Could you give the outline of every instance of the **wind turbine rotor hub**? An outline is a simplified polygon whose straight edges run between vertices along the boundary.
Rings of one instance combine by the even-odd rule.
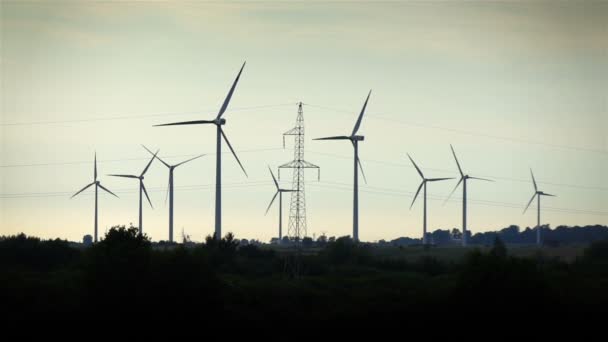
[[[224,118],[218,118],[220,119],[215,119],[214,121],[216,125],[225,125],[226,123],[226,119]]]
[[[355,136],[351,136],[351,140],[354,141],[362,141],[364,140],[364,136],[354,135]]]

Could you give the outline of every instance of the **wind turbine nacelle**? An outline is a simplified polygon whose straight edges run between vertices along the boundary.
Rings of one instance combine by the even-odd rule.
[[[364,136],[362,136],[354,135],[353,137],[352,135],[352,140],[355,141],[362,141],[364,140]]]
[[[218,119],[220,120],[216,119],[215,122],[218,125],[225,125],[226,123],[226,119],[222,118]]]

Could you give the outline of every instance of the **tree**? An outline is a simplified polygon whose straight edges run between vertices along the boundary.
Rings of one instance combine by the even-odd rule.
[[[328,240],[327,236],[324,233],[317,238],[317,242],[316,240],[318,246],[323,247],[327,244]]]
[[[88,288],[92,297],[101,292],[113,297],[114,300],[135,293],[147,279],[149,273],[151,254],[151,243],[147,236],[139,233],[138,228],[132,226],[126,229],[124,225],[112,227],[101,241],[87,250],[86,259],[84,270]]]
[[[491,255],[500,258],[506,258],[507,254],[507,249],[504,243],[500,237],[496,236],[494,240],[493,246],[490,252]]]
[[[302,243],[303,247],[308,248],[312,247],[313,242],[312,238],[308,237],[304,237],[302,241]]]

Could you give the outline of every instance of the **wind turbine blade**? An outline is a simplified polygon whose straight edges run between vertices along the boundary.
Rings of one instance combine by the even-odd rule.
[[[367,184],[367,182],[365,174],[363,169],[362,164],[359,157],[357,155],[357,163],[361,172],[363,179],[365,184]],[[351,140],[353,147],[355,147],[355,142]]]
[[[367,182],[365,174],[361,163],[360,158],[357,157],[357,160],[359,167],[360,170],[365,184],[367,184]]]
[[[98,180],[97,179],[97,168],[96,157],[96,153],[95,151],[94,164],[94,181]]]
[[[408,157],[418,172],[422,179],[424,179],[424,175],[423,174],[419,168],[413,160],[409,154],[407,154]]]
[[[228,139],[223,130],[224,129],[220,129],[221,134],[235,158],[245,175],[248,177],[247,173],[231,145]]]
[[[89,184],[84,187],[79,191],[70,197],[71,198],[75,197],[77,195],[85,190],[94,184],[96,183],[94,182],[93,182]]]
[[[274,195],[271,201],[270,202],[269,206],[268,206],[266,211],[265,214],[266,215],[271,207],[274,201],[279,193],[279,191],[277,191]]]
[[[426,181],[432,182],[436,181],[440,181],[453,179],[455,178],[429,178],[431,179],[426,179]]]
[[[213,120],[195,120],[193,121],[178,122],[163,124],[153,125],[153,127],[167,126],[184,125],[204,124],[211,124],[216,122]]]
[[[448,200],[449,200],[456,190],[461,183],[463,181],[464,177],[461,177],[457,184],[454,188],[450,194],[443,203],[445,206],[445,202],[446,204]]]
[[[268,168],[270,172],[277,190],[279,190],[279,185],[269,165]]]
[[[423,180],[420,185],[419,188],[418,188],[416,193],[410,206],[410,211],[413,206],[418,195],[425,182],[424,180]]]
[[[106,188],[104,187],[100,184],[98,184],[99,187],[112,195],[118,198],[118,196]]]
[[[224,113],[227,108],[240,77],[246,62],[244,62],[235,80],[234,81],[232,86],[217,116],[218,120]]]
[[[140,177],[143,177],[152,163],[155,158],[157,158],[157,155],[159,151],[158,149],[157,151],[150,160],[149,162],[141,174]]]
[[[476,177],[469,177],[469,179],[483,180],[484,181],[495,182],[494,180],[482,178]]]
[[[165,165],[165,166],[169,167],[171,166],[160,158],[161,157],[156,156],[157,159]],[[144,145],[142,143],[142,147],[144,147],[150,154],[154,156],[155,154]]]
[[[536,191],[528,203],[523,212],[524,213],[525,213],[531,204],[533,200],[534,200],[537,195]]]
[[[542,195],[546,196],[557,197],[556,195],[546,193],[542,193]]]
[[[460,166],[459,162],[457,158],[454,150],[452,145],[450,144],[451,149],[456,162],[458,168],[462,178],[463,176],[464,178],[464,174]]]
[[[331,136],[333,137],[329,137],[317,138],[311,140],[349,140],[352,138],[349,136]]]
[[[131,175],[115,174],[109,174],[109,176],[119,177],[130,178],[139,179],[139,177],[137,176]]]
[[[191,161],[199,158],[205,156],[205,154],[204,154],[197,156],[190,159],[184,161],[175,165],[174,167],[176,167],[184,164]]]
[[[170,181],[169,179],[166,193],[165,202],[165,206],[166,204],[168,199],[170,188]]]
[[[141,185],[142,189],[152,209],[154,209],[151,201],[148,194],[144,184],[142,180]]]
[[[538,192],[536,181],[535,183],[535,179],[531,168],[530,167],[531,178],[532,176],[533,184],[536,192],[537,190]]]
[[[371,90],[370,90],[367,97],[359,116],[356,123],[354,127],[351,135],[355,135],[359,129],[366,107],[368,103],[369,98],[371,94]]]

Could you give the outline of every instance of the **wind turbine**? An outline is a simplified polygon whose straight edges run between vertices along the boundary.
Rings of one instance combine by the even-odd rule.
[[[470,176],[467,174],[465,175],[462,170],[459,163],[452,145],[450,146],[460,174],[461,176],[456,186],[444,202],[444,204],[449,200],[455,191],[462,182],[463,184],[463,229],[462,245],[465,247],[467,246],[467,234],[466,236],[467,228],[467,179],[473,179],[493,182],[493,180],[475,177]]]
[[[265,215],[267,214],[278,194],[279,196],[279,243],[281,243],[282,239],[282,193],[287,192],[294,192],[298,190],[282,189],[281,189],[270,167],[268,167],[271,175],[272,177],[277,190],[271,200],[265,213]]]
[[[425,178],[425,177],[420,169],[416,164],[409,154],[407,154],[410,160],[414,166],[421,177],[422,181],[418,188],[416,193],[410,206],[410,211],[414,204],[417,197],[422,187],[424,187],[424,191],[423,196],[424,196],[423,205],[423,245],[427,245],[427,195],[427,182],[432,182],[452,179],[454,178]]]
[[[226,124],[226,120],[222,116],[226,110],[235,89],[244,67],[245,63],[244,62],[226,97],[223,104],[214,120],[200,120],[163,124],[154,126],[192,125],[203,124],[212,124],[216,125],[216,183],[215,210],[215,231],[214,238],[221,239],[222,216],[221,199],[221,142],[222,136],[242,170],[247,177],[247,174],[230,143],[221,126]]]
[[[79,191],[69,198],[73,198],[91,186],[95,184],[95,213],[94,218],[95,216],[94,223],[94,242],[98,242],[98,188],[100,188],[112,195],[118,198],[118,196],[113,193],[109,190],[101,185],[100,181],[97,180],[97,173],[96,156],[95,152],[94,163],[94,177],[93,182],[87,185]]]
[[[134,175],[112,174],[108,175],[110,176],[128,178],[139,179],[139,233],[143,235],[142,212],[142,190],[145,195],[152,209],[153,206],[147,192],[143,182],[145,173],[146,173],[156,156],[159,151],[157,151],[150,160],[142,172],[139,176]]]
[[[360,169],[365,182],[366,182],[365,175],[358,156],[358,142],[364,140],[364,136],[356,134],[359,129],[371,92],[370,90],[350,136],[336,136],[313,139],[314,140],[350,140],[354,148],[354,177],[353,200],[353,239],[359,242],[358,231],[358,166]]]
[[[538,196],[537,203],[537,228],[536,226],[537,234],[537,245],[540,246],[541,244],[541,234],[540,211],[540,200],[541,196],[547,196],[556,197],[556,195],[549,194],[538,190],[532,170],[531,168],[530,171],[535,191],[534,194],[524,210],[523,214],[524,213],[525,213],[529,207],[536,196]]]
[[[171,165],[162,160],[160,157],[156,156],[156,160],[157,159],[166,166],[169,170],[169,177],[167,195],[169,199],[169,241],[173,243],[173,201],[174,197],[173,176],[174,169],[181,165],[204,156],[204,154],[192,158],[184,161],[174,165]],[[146,147],[142,145],[151,155],[156,155]]]

